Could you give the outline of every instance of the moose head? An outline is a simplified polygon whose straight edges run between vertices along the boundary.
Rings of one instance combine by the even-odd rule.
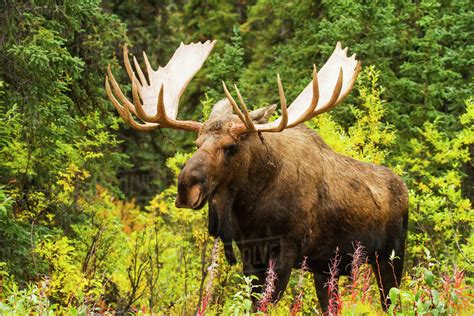
[[[276,109],[276,105],[272,105],[250,112],[236,86],[235,88],[240,107],[229,92],[223,81],[223,89],[227,98],[216,103],[208,120],[203,123],[179,120],[177,118],[179,100],[188,83],[201,67],[217,41],[208,41],[204,43],[181,44],[166,66],[153,70],[145,53],[143,53],[147,76],[142,71],[135,57],[133,57],[135,72],[129,60],[127,47],[122,48],[125,67],[132,84],[132,102],[126,98],[115,79],[109,66],[105,84],[107,95],[125,122],[135,129],[145,131],[163,128],[191,131],[197,134],[196,144],[198,149],[185,165],[178,179],[178,195],[176,201],[176,207],[201,209],[219,188],[248,173],[255,155],[261,154],[263,137],[261,133],[278,133],[295,126],[331,109],[341,102],[350,93],[361,65],[353,56],[347,57],[347,48],[342,49],[339,41],[331,56],[318,73],[314,64],[312,80],[288,108],[280,76],[276,75],[281,111],[280,117],[272,122],[267,121]]]

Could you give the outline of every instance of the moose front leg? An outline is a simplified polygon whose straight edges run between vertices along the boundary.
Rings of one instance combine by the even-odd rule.
[[[273,289],[270,295],[270,302],[275,303],[279,300],[286,288],[289,280],[296,255],[296,251],[291,248],[278,245],[278,247],[272,244],[266,243],[262,244],[254,243],[253,244],[239,247],[241,251],[243,263],[244,273],[247,276],[252,275],[256,276],[252,283],[253,286],[252,293],[261,293],[265,296],[266,291]],[[259,301],[252,295],[253,309],[256,311],[259,307]],[[268,277],[269,273],[273,273],[275,278]],[[272,286],[265,283],[266,281],[273,282]],[[274,251],[276,247],[279,251]],[[270,265],[272,271],[270,272]]]
[[[274,290],[272,294],[272,302],[276,303],[281,297],[286,289],[291,273],[294,263],[295,257],[293,254],[289,254],[285,253],[279,258],[274,260],[275,264],[274,271],[276,275],[276,279],[274,281]]]
[[[296,257],[296,247],[289,243],[283,241],[280,237],[277,243],[277,241],[270,242],[269,258],[266,265],[266,270],[264,283],[273,282],[273,284],[264,284],[264,287],[270,287],[270,289],[266,288],[262,289],[264,294],[273,287],[273,291],[271,295],[271,302],[276,303],[280,298],[286,289]],[[273,277],[269,274],[273,273]]]

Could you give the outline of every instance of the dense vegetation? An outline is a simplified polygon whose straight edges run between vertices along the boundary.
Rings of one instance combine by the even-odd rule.
[[[121,46],[127,42],[136,55],[146,50],[154,65],[165,63],[179,43],[217,38],[218,45],[181,100],[181,117],[204,119],[213,103],[224,96],[219,82],[237,83],[254,108],[277,100],[275,74],[281,73],[289,101],[309,82],[313,63],[321,66],[339,39],[363,60],[363,70],[350,97],[340,106],[308,123],[334,150],[356,158],[388,166],[405,179],[410,191],[410,225],[405,278],[400,291],[392,290],[393,313],[473,314],[472,294],[474,246],[472,201],[473,197],[474,104],[472,87],[474,15],[470,1],[308,1],[284,1],[258,0],[241,1],[149,0],[104,1],[2,0],[0,8],[0,313],[15,314],[62,312],[73,314],[111,310],[144,313],[187,314],[207,312],[241,314],[250,311],[250,279],[242,277],[240,265],[230,268],[207,232],[207,211],[177,210],[174,205],[176,175],[193,150],[193,135],[165,130],[148,133],[135,132],[123,124],[106,98],[103,86],[106,66],[111,63],[118,78],[127,83],[121,64]],[[381,312],[374,283],[363,267],[345,285],[340,298],[343,313]],[[286,295],[277,307],[265,306],[260,313],[315,312],[316,298],[309,274],[295,271]]]

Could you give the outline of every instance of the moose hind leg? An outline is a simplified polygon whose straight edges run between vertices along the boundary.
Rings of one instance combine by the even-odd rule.
[[[331,289],[334,291],[330,294],[327,286],[326,286],[329,280],[327,274],[313,273],[314,282],[316,290],[318,300],[323,314],[327,314],[330,309],[330,303],[338,303],[336,302],[331,302],[330,295],[338,295],[338,278],[336,279],[335,288]],[[334,310],[338,308],[337,306],[332,306],[331,310],[335,311]]]
[[[276,276],[274,292],[272,294],[272,300],[275,304],[278,301],[286,289],[288,284],[292,269],[292,266],[285,262],[282,262],[280,267],[276,266],[275,270]]]
[[[390,305],[389,292],[392,287],[399,287],[402,275],[403,265],[403,254],[399,254],[398,257],[393,260],[385,257],[378,257],[373,260],[372,267],[374,274],[375,274],[380,293],[381,303],[383,310],[386,311]]]

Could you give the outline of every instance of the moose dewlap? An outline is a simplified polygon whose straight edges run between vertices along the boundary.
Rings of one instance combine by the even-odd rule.
[[[347,48],[342,49],[339,42],[325,65],[318,71],[314,65],[312,81],[288,107],[280,77],[276,76],[282,116],[271,122],[267,121],[276,109],[274,105],[249,112],[239,91],[235,86],[238,104],[223,83],[223,89],[227,98],[216,103],[208,120],[204,123],[177,120],[179,99],[191,79],[201,67],[215,45],[215,41],[187,45],[181,44],[166,66],[153,70],[145,54],[146,76],[134,57],[132,66],[124,46],[124,65],[132,84],[132,103],[124,96],[109,67],[105,83],[107,95],[125,122],[135,129],[147,131],[159,128],[170,128],[195,132],[198,149],[185,165],[178,179],[177,207],[199,209],[209,203],[209,233],[222,239],[226,257],[230,264],[237,262],[231,245],[234,241],[241,252],[244,274],[257,274],[259,284],[263,284],[270,259],[275,264],[274,269],[277,275],[273,297],[275,302],[286,288],[292,268],[299,267],[305,256],[309,269],[313,272],[318,299],[324,312],[328,310],[329,298],[324,285],[327,281],[328,266],[336,248],[341,256],[339,275],[347,275],[350,269],[351,255],[355,242],[362,244],[375,273],[381,293],[382,306],[385,310],[390,302],[385,297],[391,287],[398,286],[402,273],[408,214],[408,195],[406,186],[401,179],[387,168],[355,160],[333,152],[316,133],[302,123],[337,106],[350,93],[360,68],[355,56],[347,57]],[[389,259],[394,250],[396,258],[393,262]]]

